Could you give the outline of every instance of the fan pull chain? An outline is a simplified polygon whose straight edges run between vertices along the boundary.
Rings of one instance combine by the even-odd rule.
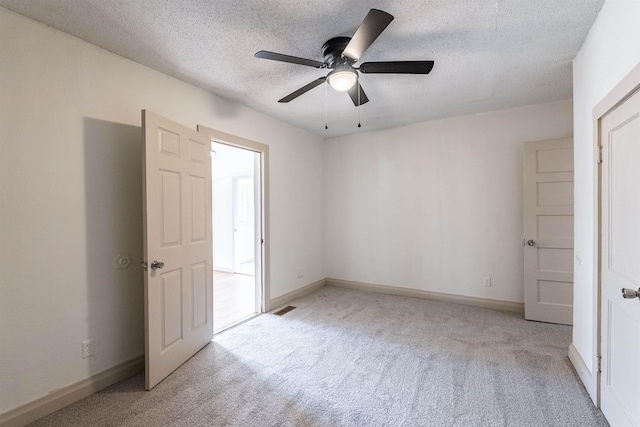
[[[359,86],[357,86],[358,94],[358,128],[361,128],[361,102],[360,98],[361,88],[358,81],[355,83]]]
[[[327,102],[328,94],[328,84],[325,84],[325,130],[329,129],[328,128],[328,100]]]

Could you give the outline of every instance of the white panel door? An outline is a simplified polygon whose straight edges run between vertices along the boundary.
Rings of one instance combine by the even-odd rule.
[[[525,297],[525,319],[571,325],[573,321],[573,145],[572,138],[554,140],[526,142],[524,146],[524,275]]]
[[[148,390],[152,388],[213,339],[213,287],[210,138],[148,111],[142,111],[142,124],[144,131],[143,177],[144,207],[144,258],[149,265],[145,273],[145,330],[146,374],[145,386]]]
[[[640,299],[632,294],[640,292],[640,93],[636,94],[602,119],[600,141],[602,145],[601,190],[601,251],[600,255],[601,283],[601,355],[602,359],[600,388],[601,394],[601,409],[612,426],[640,426]],[[630,291],[626,300],[621,293],[622,288],[628,288]]]

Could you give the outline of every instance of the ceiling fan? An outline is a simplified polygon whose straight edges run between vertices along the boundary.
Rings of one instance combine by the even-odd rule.
[[[256,53],[254,57],[320,68],[332,69],[327,76],[319,78],[304,86],[279,100],[280,103],[287,103],[325,82],[338,91],[346,91],[356,107],[369,101],[358,80],[359,72],[364,74],[371,73],[387,74],[391,73],[408,74],[428,74],[434,66],[434,61],[405,61],[367,62],[360,64],[357,68],[353,66],[366,50],[386,28],[394,18],[390,13],[375,9],[371,9],[355,33],[352,37],[336,37],[329,40],[322,46],[323,62],[263,50]]]

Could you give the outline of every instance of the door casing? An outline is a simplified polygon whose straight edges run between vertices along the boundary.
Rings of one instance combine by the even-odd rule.
[[[269,146],[201,125],[197,125],[198,132],[208,135],[216,142],[256,152],[261,154],[260,170],[261,200],[261,207],[260,230],[256,230],[256,235],[259,236],[258,240],[261,244],[261,261],[259,269],[261,273],[261,282],[262,286],[260,306],[263,313],[271,310],[270,293],[270,254],[269,245],[270,241],[269,222]]]

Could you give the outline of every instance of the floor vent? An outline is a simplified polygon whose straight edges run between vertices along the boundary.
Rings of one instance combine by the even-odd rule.
[[[292,306],[288,306],[281,309],[276,312],[273,313],[276,315],[281,316],[295,309],[297,307]]]

